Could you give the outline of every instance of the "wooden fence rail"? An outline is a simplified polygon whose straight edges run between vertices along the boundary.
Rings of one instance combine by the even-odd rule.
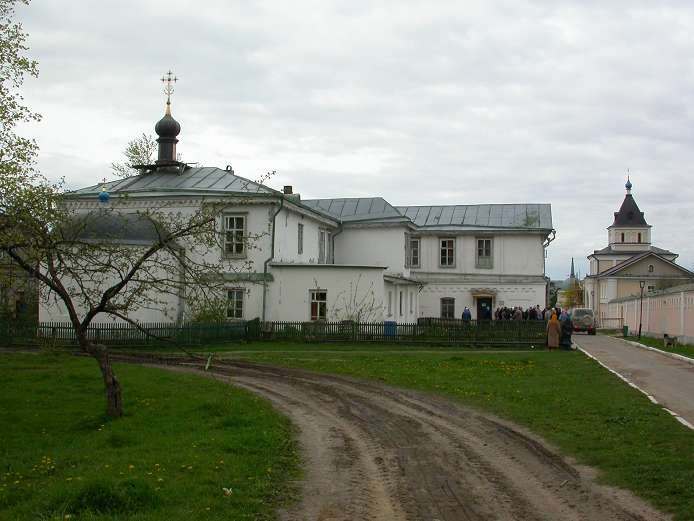
[[[473,321],[430,319],[421,319],[414,323],[379,322],[359,323],[350,321],[328,322],[293,322],[287,321],[261,322],[257,320],[246,322],[224,322],[208,324],[184,323],[142,323],[139,328],[130,324],[120,323],[96,324],[88,329],[87,335],[92,341],[111,346],[151,347],[174,346],[200,346],[213,343],[265,340],[274,341],[327,342],[451,345],[462,346],[544,346],[546,336],[546,322],[540,321]],[[62,322],[18,323],[2,321],[0,325],[0,346],[16,346],[41,344],[55,346],[77,346],[76,335],[70,323]]]

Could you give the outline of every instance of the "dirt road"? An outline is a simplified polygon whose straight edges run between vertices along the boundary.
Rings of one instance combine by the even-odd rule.
[[[648,350],[632,346],[618,339],[600,335],[596,336],[574,335],[574,342],[611,369],[620,374],[656,399],[661,404],[684,419],[690,424],[694,424],[694,365]]]
[[[373,520],[386,521],[417,520],[430,521],[515,520],[631,520],[656,521],[670,518],[654,511],[628,493],[595,485],[585,469],[579,470],[536,439],[515,427],[433,396],[345,378],[245,363],[214,364],[210,369],[211,375],[234,383],[268,399],[297,426],[305,471],[300,500],[291,510],[279,514],[282,521],[348,521]]]

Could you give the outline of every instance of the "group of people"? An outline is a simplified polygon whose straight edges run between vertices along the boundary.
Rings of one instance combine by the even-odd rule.
[[[542,320],[547,321],[547,343],[549,350],[554,350],[560,347],[567,349],[571,349],[571,338],[573,330],[573,325],[570,314],[566,311],[558,307],[552,308],[549,307],[541,308],[539,304],[535,306],[524,309],[519,306],[511,308],[503,306],[496,309],[492,315],[490,308],[485,309],[487,316],[478,318],[482,320]],[[462,316],[463,321],[470,321],[472,318],[471,310],[466,306],[463,311]]]
[[[545,317],[548,308],[542,309],[538,304],[537,306],[524,309],[522,307],[518,306],[511,308],[503,306],[496,309],[493,316],[494,320],[549,320],[550,316]]]

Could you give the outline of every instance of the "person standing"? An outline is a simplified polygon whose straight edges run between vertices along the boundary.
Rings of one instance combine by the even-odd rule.
[[[470,309],[469,309],[466,305],[462,314],[462,320],[465,322],[470,322],[472,317]]]
[[[561,334],[561,325],[558,320],[556,313],[553,313],[547,325],[547,346],[550,351],[555,350],[559,347],[559,345]]]

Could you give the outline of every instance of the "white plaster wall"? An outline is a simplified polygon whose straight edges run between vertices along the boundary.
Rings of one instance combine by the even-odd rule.
[[[385,288],[383,309],[384,319],[390,321],[395,321],[401,323],[411,323],[416,321],[419,311],[419,286],[411,284],[399,284],[386,282],[384,288]],[[402,308],[401,305],[401,294],[402,296]]]
[[[472,288],[478,288],[480,284],[435,284],[431,283],[424,286],[420,295],[420,317],[440,317],[440,298],[455,298],[455,318],[461,318],[464,307],[468,306],[472,313],[473,319],[477,318],[476,301],[471,292]],[[538,305],[544,308],[545,300],[545,284],[485,284],[485,287],[496,290],[496,296],[493,300],[493,309],[502,306],[512,307],[519,306],[526,308]]]
[[[276,220],[275,253],[275,260],[281,262],[318,263],[319,256],[319,232],[321,228],[335,234],[335,227],[326,225],[318,220],[283,207]],[[298,254],[298,223],[304,224],[303,241],[303,254]]]
[[[411,269],[413,272],[460,273],[534,275],[544,275],[544,257],[543,238],[538,234],[504,235],[493,236],[493,268],[476,268],[476,239],[489,237],[483,234],[475,235],[440,235],[421,235],[421,260],[420,267]],[[445,238],[455,238],[455,267],[439,267],[439,240]]]
[[[269,284],[266,319],[273,321],[310,321],[310,289],[323,289],[327,291],[327,320],[340,320],[347,319],[350,313],[359,310],[369,313],[369,321],[383,321],[384,283],[382,269],[368,268],[341,268],[328,265],[319,265],[315,266],[272,266],[271,271],[275,281]]]
[[[339,264],[361,264],[387,266],[386,273],[396,275],[409,276],[409,269],[405,269],[405,240],[407,227],[399,227],[367,228],[353,228],[347,227],[335,237],[335,262]]]

